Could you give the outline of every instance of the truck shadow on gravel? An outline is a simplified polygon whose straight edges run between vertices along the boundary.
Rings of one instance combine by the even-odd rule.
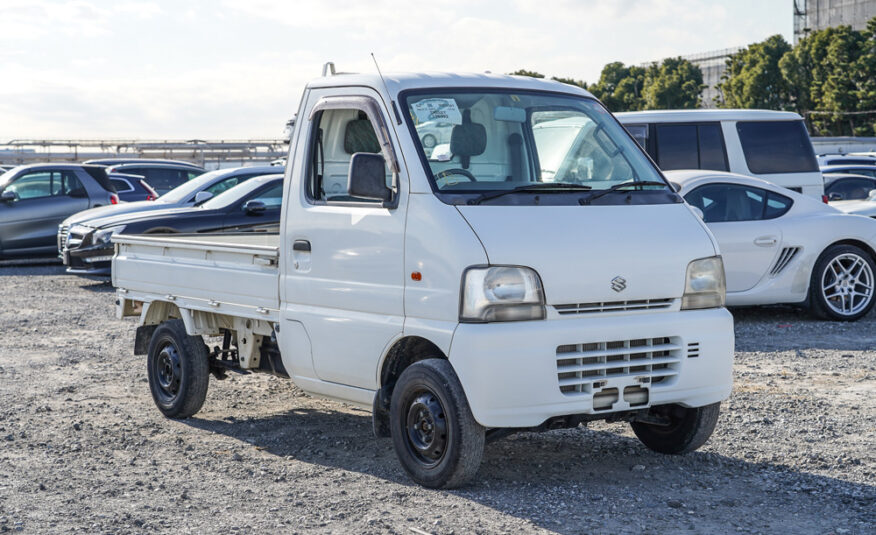
[[[519,433],[486,446],[483,463],[473,483],[461,489],[436,492],[456,495],[559,533],[579,533],[588,523],[614,521],[623,526],[627,516],[642,518],[643,511],[671,527],[697,524],[705,518],[720,525],[748,526],[753,519],[763,532],[765,519],[771,518],[777,506],[786,513],[775,517],[778,531],[794,532],[794,523],[805,530],[838,521],[843,525],[875,522],[876,487],[806,473],[782,464],[749,461],[702,450],[685,456],[667,456],[650,452],[635,439],[608,431],[577,428],[543,433]],[[390,440],[373,438],[370,415],[315,409],[298,409],[261,418],[214,420],[192,418],[181,421],[193,427],[225,435],[280,458],[369,475],[406,487],[413,492],[431,492],[412,483],[398,464]],[[246,451],[232,460],[257,465],[256,456]],[[795,515],[792,525],[782,523],[791,513]],[[761,517],[748,520],[750,513]],[[623,423],[615,427],[622,432]]]
[[[876,350],[876,308],[856,322],[844,322],[824,321],[816,318],[804,310],[789,306],[765,306],[761,307],[735,307],[730,309],[734,318],[736,338],[736,351],[764,352],[769,351],[837,350],[844,351]]]

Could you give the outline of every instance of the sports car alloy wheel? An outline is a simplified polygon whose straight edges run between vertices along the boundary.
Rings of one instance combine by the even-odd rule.
[[[856,314],[868,306],[873,297],[874,287],[874,275],[869,263],[859,255],[852,253],[847,253],[834,257],[822,274],[821,290],[826,303],[835,313],[845,316],[850,316]]]

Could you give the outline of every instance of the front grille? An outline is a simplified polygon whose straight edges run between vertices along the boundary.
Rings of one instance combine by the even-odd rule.
[[[67,225],[60,225],[58,233],[58,250],[62,251],[65,247],[67,240],[69,228]]]
[[[597,342],[560,345],[556,349],[557,371],[560,391],[568,396],[584,393],[592,393],[594,388],[601,388],[606,379],[625,377],[637,377],[642,384],[658,384],[677,375],[683,347],[677,338],[659,337],[628,340]]]
[[[790,263],[800,250],[800,247],[787,247],[782,249],[778,259],[769,273],[773,276],[777,275]]]
[[[560,315],[584,314],[608,312],[662,309],[670,308],[675,300],[669,297],[664,299],[653,299],[622,301],[554,305],[554,307]]]

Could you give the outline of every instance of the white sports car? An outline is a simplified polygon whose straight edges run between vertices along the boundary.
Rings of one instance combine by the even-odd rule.
[[[876,266],[876,219],[846,214],[819,201],[759,179],[736,174],[701,170],[664,172],[687,202],[702,213],[703,220],[716,238],[723,258],[727,285],[727,302],[729,306],[785,303],[806,306],[815,314],[826,319],[852,321],[863,317],[874,305],[874,276]]]

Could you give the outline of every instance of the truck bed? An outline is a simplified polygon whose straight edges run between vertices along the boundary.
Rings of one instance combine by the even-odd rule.
[[[239,316],[273,320],[278,317],[279,289],[279,236],[275,234],[208,235],[113,236],[116,252],[113,261],[113,284],[128,298],[143,301],[171,301],[181,307],[205,310]]]

